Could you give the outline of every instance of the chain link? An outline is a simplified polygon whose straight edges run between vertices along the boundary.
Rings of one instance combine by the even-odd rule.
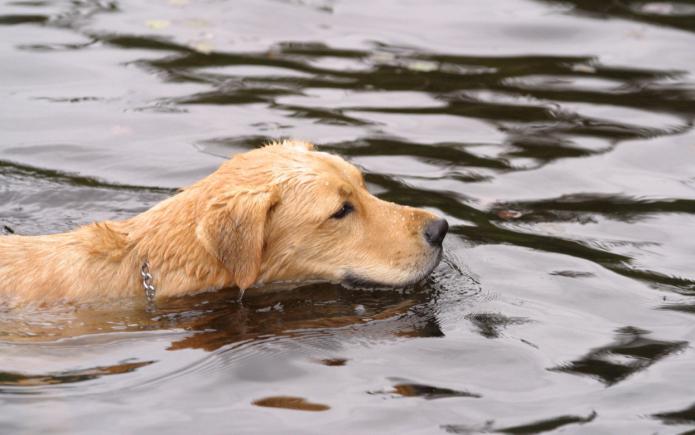
[[[142,284],[144,289],[146,300],[149,305],[153,305],[155,301],[156,293],[156,289],[153,283],[153,277],[150,272],[149,268],[149,264],[147,260],[145,260],[141,268]]]

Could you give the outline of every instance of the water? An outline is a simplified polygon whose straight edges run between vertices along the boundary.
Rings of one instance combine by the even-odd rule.
[[[0,313],[0,433],[148,433],[156,429],[170,433],[519,433],[676,434],[695,429],[695,298],[695,132],[695,2],[601,1],[370,1],[307,0],[221,1],[165,0],[145,1],[3,1],[0,17],[0,228],[22,234],[53,233],[96,220],[124,218],[142,211],[211,171],[227,156],[279,137],[306,138],[364,168],[371,191],[383,198],[440,212],[452,223],[444,261],[427,281],[409,292],[352,290],[328,285],[310,285],[288,292],[245,295],[241,305],[234,290],[166,302],[153,314],[131,305],[73,306]]]

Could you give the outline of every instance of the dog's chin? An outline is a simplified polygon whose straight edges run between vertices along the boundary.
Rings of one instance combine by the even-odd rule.
[[[411,287],[425,279],[434,269],[439,263],[442,257],[442,251],[440,248],[426,266],[417,271],[411,273],[402,280],[395,282],[387,282],[376,279],[351,271],[346,272],[341,282],[342,285],[351,288],[389,289],[394,289]]]

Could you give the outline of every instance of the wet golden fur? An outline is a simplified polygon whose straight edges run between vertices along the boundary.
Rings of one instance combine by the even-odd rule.
[[[272,282],[326,280],[337,282],[352,278],[395,286],[402,286],[423,279],[439,261],[442,249],[430,246],[422,237],[424,225],[438,217],[426,211],[385,202],[368,193],[360,171],[337,156],[315,151],[310,143],[286,141],[238,155],[226,162],[214,173],[147,211],[128,220],[93,223],[68,233],[40,236],[0,236],[0,301],[14,305],[30,302],[85,301],[125,298],[144,298],[139,268],[145,260],[149,261],[158,297],[170,297],[235,286],[243,289]],[[343,219],[330,218],[347,201],[353,203],[355,211]]]

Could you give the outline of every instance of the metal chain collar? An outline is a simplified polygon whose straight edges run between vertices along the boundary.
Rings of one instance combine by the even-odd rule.
[[[156,289],[153,283],[153,277],[150,272],[149,268],[149,264],[147,260],[145,260],[141,268],[142,285],[143,285],[145,295],[148,306],[153,306],[155,301],[156,293]]]

